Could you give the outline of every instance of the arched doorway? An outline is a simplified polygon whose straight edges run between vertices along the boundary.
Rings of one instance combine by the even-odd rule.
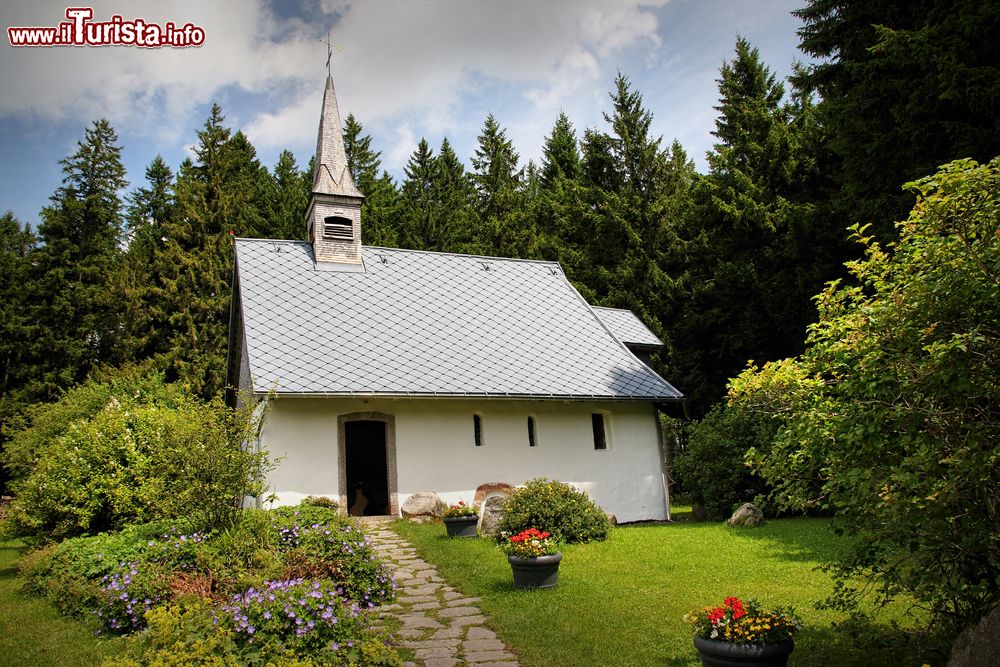
[[[339,418],[339,473],[341,506],[347,514],[356,516],[398,515],[396,483],[394,420],[391,415],[371,412],[344,415]]]

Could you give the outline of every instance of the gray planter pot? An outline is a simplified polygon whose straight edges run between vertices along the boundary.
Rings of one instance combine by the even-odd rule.
[[[789,656],[794,648],[794,642],[790,639],[779,644],[739,644],[694,636],[694,644],[699,653],[703,667],[785,667]]]
[[[449,537],[477,537],[478,514],[464,517],[445,517],[443,520]]]
[[[512,568],[514,589],[536,589],[553,588],[557,586],[559,564],[562,559],[562,553],[557,553],[552,555],[542,556],[535,558],[524,558],[508,555],[507,558]]]

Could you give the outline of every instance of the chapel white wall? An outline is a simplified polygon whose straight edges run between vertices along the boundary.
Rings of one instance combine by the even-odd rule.
[[[655,412],[652,404],[633,402],[587,402],[430,399],[273,398],[260,442],[279,463],[269,479],[278,504],[295,504],[309,494],[338,498],[338,415],[361,412],[377,412],[394,415],[399,505],[411,494],[427,490],[437,492],[445,502],[472,501],[476,487],[487,482],[505,482],[516,486],[532,478],[542,476],[568,482],[586,491],[602,509],[614,513],[621,522],[666,518],[666,501],[663,486]],[[608,435],[608,450],[594,450],[591,415],[595,412],[605,412]],[[473,413],[482,416],[483,446],[474,446]],[[535,417],[537,447],[528,447],[527,415]]]

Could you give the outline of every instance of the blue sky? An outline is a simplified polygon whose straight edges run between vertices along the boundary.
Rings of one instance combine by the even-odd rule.
[[[229,127],[243,129],[257,148],[261,162],[271,168],[282,149],[289,148],[303,166],[313,154],[325,73],[326,46],[318,41],[329,33],[334,44],[333,73],[342,113],[354,112],[382,154],[383,166],[398,179],[419,138],[425,137],[435,149],[446,135],[467,165],[486,115],[492,112],[511,138],[523,161],[540,159],[542,143],[560,110],[567,112],[579,135],[585,127],[606,128],[602,113],[610,109],[608,94],[618,68],[628,76],[654,115],[653,130],[668,143],[677,137],[701,171],[712,143],[719,67],[732,55],[737,34],[748,38],[774,73],[783,78],[802,55],[797,49],[799,20],[789,14],[805,0],[704,0],[693,2],[485,2],[477,0],[344,2],[337,0],[122,0],[66,3],[47,0],[0,1],[0,211],[11,209],[21,221],[37,224],[39,212],[63,178],[57,161],[73,153],[89,122],[105,116],[117,130],[131,185],[142,185],[146,165],[159,152],[175,170],[189,152],[213,102],[221,104]],[[128,46],[94,47],[11,48],[5,30],[11,26],[54,26],[64,19],[66,6],[93,6],[95,22],[119,13],[125,20],[196,25],[205,30],[205,44],[196,49],[144,49]]]

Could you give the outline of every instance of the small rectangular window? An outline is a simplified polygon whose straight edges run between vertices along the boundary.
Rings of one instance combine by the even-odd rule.
[[[535,422],[534,418],[530,415],[527,419],[528,437],[529,447],[535,447],[536,445]]]
[[[604,415],[600,413],[592,413],[592,423],[594,443],[595,450],[603,450],[607,449],[607,445]]]
[[[478,447],[482,446],[482,421],[480,415],[474,415],[474,438],[475,446]]]

